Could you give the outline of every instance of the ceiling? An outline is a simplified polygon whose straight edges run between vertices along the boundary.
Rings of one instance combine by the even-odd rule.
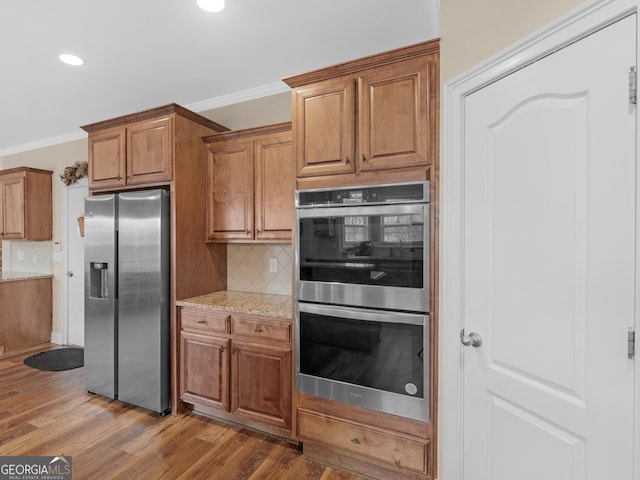
[[[226,0],[227,7],[219,14],[207,13],[198,8],[195,0],[3,0],[0,6],[0,157],[86,136],[80,126],[174,102],[196,111],[201,111],[289,90],[281,78],[438,37],[439,0]],[[70,67],[57,60],[60,53],[74,53],[86,61],[82,67]]]

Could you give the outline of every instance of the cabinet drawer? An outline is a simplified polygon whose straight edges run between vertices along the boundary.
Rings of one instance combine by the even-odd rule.
[[[300,439],[344,450],[372,460],[385,462],[398,467],[422,473],[426,472],[427,466],[427,454],[428,442],[415,440],[392,433],[394,432],[380,430],[336,418],[299,409],[298,414],[298,434]]]
[[[231,334],[259,337],[265,339],[287,342],[290,342],[290,326],[289,324],[254,316],[240,316],[234,315],[231,319]]]
[[[193,328],[216,332],[226,333],[229,315],[222,313],[215,313],[204,310],[182,309],[181,312],[181,324],[182,328]]]

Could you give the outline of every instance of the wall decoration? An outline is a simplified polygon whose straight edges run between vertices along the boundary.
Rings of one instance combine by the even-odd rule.
[[[71,166],[65,167],[64,171],[60,174],[60,178],[65,185],[68,186],[76,183],[80,179],[88,175],[88,161],[77,161]]]

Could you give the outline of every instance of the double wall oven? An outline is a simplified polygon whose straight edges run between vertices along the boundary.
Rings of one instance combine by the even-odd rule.
[[[429,182],[296,191],[296,386],[300,392],[422,421],[429,420]]]

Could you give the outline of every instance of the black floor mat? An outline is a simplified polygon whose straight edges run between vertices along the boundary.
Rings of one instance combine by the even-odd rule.
[[[24,360],[24,364],[33,368],[46,371],[59,371],[72,369],[84,366],[84,352],[82,348],[64,348],[41,352],[28,357]]]

